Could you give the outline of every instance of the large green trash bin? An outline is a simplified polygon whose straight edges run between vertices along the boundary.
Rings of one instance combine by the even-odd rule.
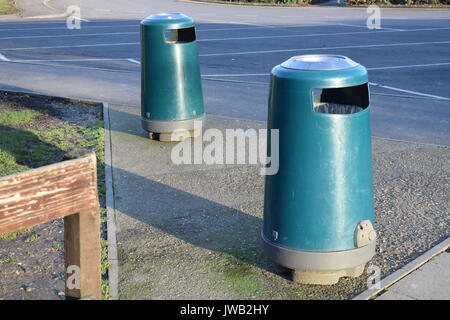
[[[265,252],[276,263],[293,270],[294,280],[301,283],[330,284],[337,283],[342,276],[361,276],[365,265],[375,253],[375,239],[371,155],[370,109],[367,72],[365,68],[347,57],[334,55],[305,55],[291,58],[272,70],[268,123],[268,129],[279,129],[279,170],[276,175],[266,176],[264,218],[262,235]]]
[[[188,133],[193,133],[194,121],[200,121],[204,118],[203,100],[201,82],[195,27],[193,19],[181,13],[159,14],[152,15],[141,21],[141,122],[144,129],[149,132],[150,137],[162,140],[171,140],[171,134],[176,131],[184,130]]]

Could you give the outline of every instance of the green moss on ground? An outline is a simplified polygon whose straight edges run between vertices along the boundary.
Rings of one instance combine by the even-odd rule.
[[[257,262],[259,255],[259,248],[251,246],[247,247],[244,246],[237,249],[232,249],[215,253],[215,257],[209,262],[210,269],[219,276],[219,280],[224,281],[229,288],[241,299],[259,298],[261,299],[268,298],[269,287],[267,282],[260,278],[255,270],[254,266]]]

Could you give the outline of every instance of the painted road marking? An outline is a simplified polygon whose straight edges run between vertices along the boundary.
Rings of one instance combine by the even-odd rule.
[[[68,61],[105,61],[109,60],[128,61],[137,64],[142,64],[138,60],[130,58],[103,58],[81,59],[38,60],[10,60],[0,53],[0,61],[9,62],[45,62]],[[427,94],[415,91],[403,89],[395,87],[369,82],[370,85],[394,91],[412,94],[418,96],[436,99],[441,100],[450,101],[450,98],[435,95]],[[202,78],[206,79],[211,78],[211,80],[221,80],[219,79],[214,79],[211,77],[237,77],[260,76],[264,76],[268,77],[269,73],[251,73],[247,74],[222,74],[202,75]],[[441,63],[439,64],[425,64],[419,65],[401,66],[385,67],[371,68],[367,68],[367,70],[375,70],[395,68],[418,67],[429,66],[446,65],[450,65],[450,63]],[[109,70],[97,68],[99,70],[112,71],[116,70]],[[267,83],[258,83],[259,84],[269,84]],[[79,65],[74,67],[80,67]]]
[[[399,46],[416,46],[420,45],[441,44],[449,44],[450,41],[433,41],[431,42],[421,42],[399,43],[378,44],[368,45],[343,46],[329,47],[304,48],[286,49],[276,49],[272,50],[252,51],[234,52],[224,53],[218,53],[202,54],[198,56],[202,57],[225,56],[256,54],[272,53],[293,52],[300,51],[323,50],[349,49],[360,48],[394,47]],[[55,46],[31,47],[2,48],[0,48],[0,51],[17,51],[24,50],[47,49],[70,48],[100,47],[111,46],[140,45],[140,42],[129,42],[127,43],[118,43],[96,44],[73,45]]]
[[[140,61],[133,59],[127,59],[127,61],[137,64],[139,64],[140,66],[141,62]]]
[[[402,89],[390,86],[369,82],[369,84],[373,86],[391,90],[401,92],[408,93],[420,96],[432,98],[442,100],[450,101],[450,98],[439,96],[427,94],[422,93],[414,91]]]
[[[72,59],[68,58],[70,59],[8,59],[8,61],[21,63],[22,62],[80,62],[99,61],[129,61],[134,59],[124,58],[88,58]]]
[[[11,61],[2,54],[0,54],[0,61],[10,62],[8,61]]]
[[[348,32],[324,33],[302,34],[283,35],[265,36],[234,37],[230,38],[222,38],[200,39],[196,40],[199,42],[218,41],[243,40],[261,39],[280,38],[309,37],[322,36],[334,36],[347,35],[368,34],[383,33],[406,32],[428,31],[439,30],[449,30],[450,27],[443,27],[441,28],[434,28],[414,29],[398,31],[393,30],[381,31],[370,31]],[[102,33],[69,34],[51,35],[22,36],[4,37],[0,37],[0,40],[25,39],[44,38],[59,38],[72,37],[95,36],[127,35],[137,34],[141,33],[138,31],[136,32],[124,32]],[[249,29],[247,28],[229,28],[227,29],[216,29],[196,30],[199,32],[205,31],[228,30],[234,30]]]
[[[408,46],[426,45],[435,44],[449,44],[450,41],[436,41],[432,42],[421,42],[399,43],[378,44],[368,45],[345,46],[327,47],[306,48],[286,49],[280,49],[270,50],[238,52],[222,53],[200,54],[201,57],[226,56],[256,54],[274,53],[293,52],[300,51],[323,50],[351,49],[360,48],[370,48],[385,47]]]
[[[280,38],[308,37],[323,36],[335,36],[346,35],[369,34],[378,34],[400,32],[413,32],[422,31],[439,30],[450,29],[450,27],[446,27],[442,28],[422,29],[400,30],[374,31],[375,30],[368,31],[352,32],[330,33],[303,34],[295,35],[286,35],[264,36],[243,37],[225,38],[205,39],[201,39],[197,40],[198,42],[217,41],[241,40],[261,39]]]
[[[396,69],[407,68],[431,67],[434,66],[443,66],[450,65],[450,62],[447,62],[443,63],[422,64],[408,65],[393,66],[379,67],[369,67],[365,68],[369,71],[376,70]],[[243,74],[220,74],[204,75],[202,76],[209,77],[241,77],[262,76],[268,76],[271,74],[269,73],[247,73]]]
[[[57,24],[55,23],[65,24],[66,20],[64,19],[62,20],[41,21],[19,22],[6,22],[0,23],[0,26],[18,25],[22,25],[27,26],[31,24]],[[90,24],[97,23],[116,23],[116,26],[120,26],[120,23],[125,22],[135,21],[138,22],[141,20],[137,19],[126,19],[118,21],[116,20],[111,19],[107,19],[105,20],[90,20]]]
[[[237,30],[268,29],[286,29],[293,28],[312,27],[335,26],[340,26],[345,24],[333,23],[335,24],[305,24],[301,25],[279,26],[267,26],[261,25],[245,27],[219,28],[205,29],[197,28],[196,31],[199,32],[230,31]],[[432,28],[410,29],[397,29],[387,30],[383,28],[387,31],[377,31],[373,30],[369,32],[403,32],[422,31],[445,30],[450,28],[448,27],[436,27]],[[2,31],[20,31],[43,30],[64,30],[66,27],[65,23],[59,22],[57,23],[61,23],[61,27],[56,27],[50,28],[46,27],[30,28],[20,28],[2,29]],[[132,27],[139,28],[139,23],[135,24],[115,25],[98,26],[89,24],[83,26],[83,30],[88,29],[115,28],[127,28]],[[19,39],[45,37],[43,38],[58,37],[64,37],[68,35],[57,35],[49,36],[45,35],[43,36],[34,36],[12,37],[4,37],[0,39]],[[334,34],[325,34],[322,33],[314,35],[336,35]],[[347,33],[339,33],[343,35],[348,34],[353,34],[354,33],[349,32]],[[120,34],[118,33],[103,33],[104,35],[113,34]],[[295,35],[298,36],[313,36],[312,35]],[[84,34],[74,35],[72,36],[83,36]]]
[[[92,22],[90,20],[79,18],[81,17],[74,16],[71,18],[77,19],[84,22]]]
[[[66,28],[66,23],[62,24],[61,23],[61,27],[57,27],[49,28],[48,27],[44,28],[19,28],[5,29],[0,30],[3,31],[21,31],[40,30],[65,30]],[[89,26],[84,25],[82,30],[87,29],[107,28],[114,28],[119,27],[118,25],[97,26],[95,26],[87,25]],[[121,28],[122,27],[139,27],[139,24],[132,24],[128,25],[120,25]]]
[[[424,67],[439,66],[443,66],[450,65],[450,63],[432,63],[430,64],[421,64],[409,65],[397,66],[379,67],[367,68],[367,70],[383,70],[394,69],[409,68]]]
[[[366,28],[367,30],[367,25],[356,25],[344,23],[337,23],[340,25],[353,27]],[[396,31],[407,31],[403,29],[399,29],[387,27],[381,27],[381,29]]]
[[[304,24],[302,25],[280,26],[265,26],[261,25],[245,27],[220,28],[216,28],[206,29],[196,28],[197,33],[198,32],[225,31],[240,30],[263,29],[269,28],[270,29],[284,29],[291,28],[310,27],[333,26],[337,26],[337,24],[324,24],[320,25],[314,24]],[[3,29],[0,31],[19,31],[42,30],[59,30],[67,28],[65,23],[60,25],[63,28],[52,27],[54,28],[21,28]],[[83,26],[83,30],[86,29],[107,28],[124,27],[139,27],[139,23],[134,24],[120,25],[93,26],[93,25]]]
[[[14,51],[25,50],[44,49],[48,49],[69,48],[74,48],[95,47],[114,46],[135,45],[140,45],[140,42],[132,42],[128,43],[118,43],[100,44],[96,44],[76,45],[54,46],[37,47],[33,47],[13,48],[0,48],[0,51]]]
[[[228,24],[233,23],[231,24],[244,25],[255,26],[269,28],[274,28],[274,26],[260,24],[243,22],[230,20],[221,20],[213,19],[215,20],[204,19],[206,20],[201,20],[203,21],[201,22],[223,23]]]
[[[1,37],[0,40],[20,39],[24,39],[45,38],[61,38],[72,37],[93,36],[97,36],[118,35],[124,35],[135,34],[139,34],[139,32],[117,32],[113,33],[99,33],[79,34],[73,34],[53,35],[49,35],[29,36],[9,37]]]
[[[16,59],[12,60],[5,57],[4,55],[0,54],[0,60],[4,61],[19,62],[72,62],[105,61],[128,61],[137,64],[142,64],[138,59],[130,58],[97,58],[57,59]],[[440,66],[445,66],[450,65],[450,62],[445,62],[441,63],[420,64],[408,65],[391,66],[379,67],[369,67],[365,68],[369,71],[384,70],[394,69],[413,68],[429,67]],[[202,75],[208,77],[241,77],[264,76],[269,76],[269,73],[246,73],[242,74],[220,74]]]

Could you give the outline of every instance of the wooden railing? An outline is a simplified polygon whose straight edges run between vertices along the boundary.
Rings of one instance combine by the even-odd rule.
[[[100,246],[100,215],[97,188],[96,159],[94,154],[89,154],[78,159],[66,161],[0,178],[0,235],[41,224],[59,218],[64,218],[64,236],[66,288],[66,297],[78,299],[101,299]]]

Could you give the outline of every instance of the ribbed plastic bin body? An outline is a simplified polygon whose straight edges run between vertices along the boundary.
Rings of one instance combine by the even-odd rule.
[[[158,133],[171,132],[177,129],[184,129],[189,130],[193,129],[193,120],[201,120],[204,114],[201,82],[194,20],[178,12],[173,14],[162,14],[152,15],[141,21],[141,86],[141,107],[142,125],[145,130]]]
[[[375,243],[371,154],[370,112],[367,71],[364,67],[345,57],[324,55],[295,56],[272,70],[268,123],[268,129],[279,129],[279,170],[276,175],[266,176],[265,191],[264,221],[262,234],[265,250],[274,261],[284,266],[295,270],[329,272],[338,276],[353,275],[356,267],[359,274],[362,266],[374,255]],[[321,283],[324,279],[314,282],[309,271],[307,283]]]

